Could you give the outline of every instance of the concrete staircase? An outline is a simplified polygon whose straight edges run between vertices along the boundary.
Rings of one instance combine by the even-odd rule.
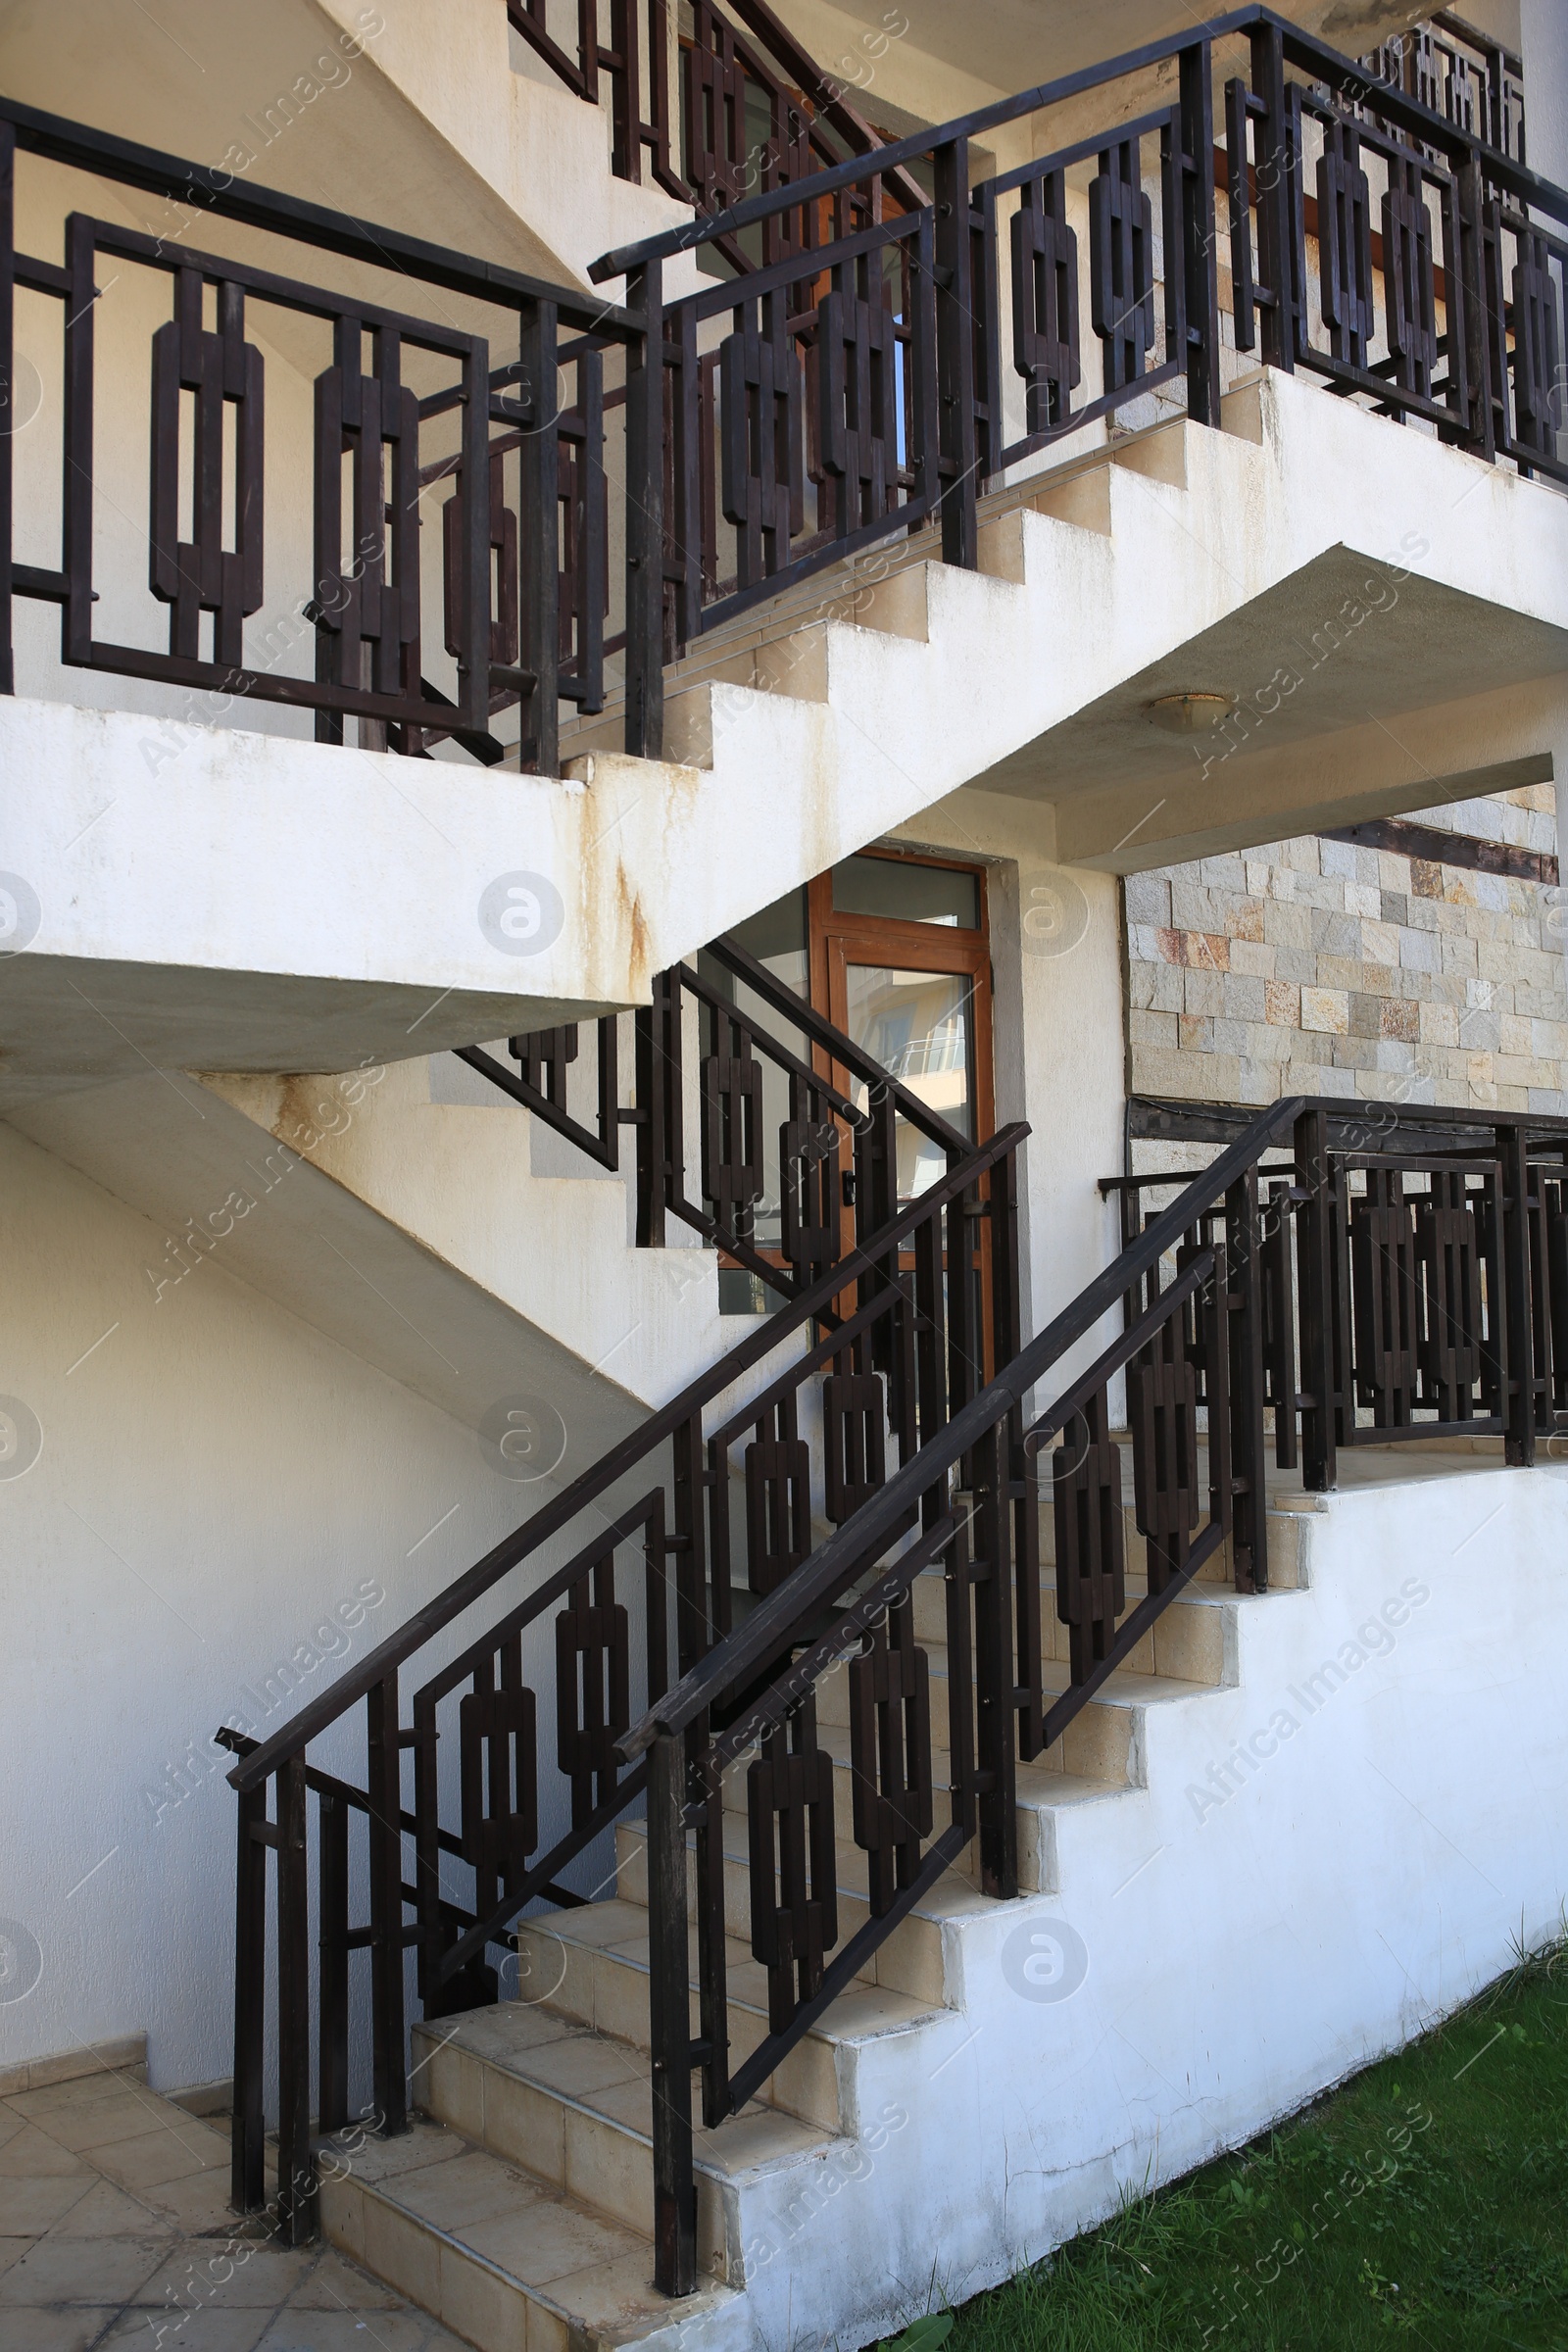
[[[980,1896],[972,1850],[902,1923],[743,2114],[697,2137],[701,2282],[696,2296],[673,2305],[655,2293],[645,1843],[641,1821],[618,1825],[612,1886],[602,1898],[518,1925],[518,1999],[414,2028],[413,2087],[421,2118],[406,2137],[363,2147],[321,2190],[322,2225],[328,2237],[484,2352],[663,2341],[677,2327],[683,2343],[752,2343],[760,2321],[749,2291],[838,2185],[862,2176],[890,2136],[920,2116],[923,2093],[978,2034],[990,1976],[970,1938],[1024,1914]],[[1220,1557],[1172,1603],[1128,1669],[1118,1671],[1045,1759],[1018,1772],[1020,1867],[1025,1898],[1058,1894],[1081,1872],[1122,1808],[1139,1806],[1149,1777],[1152,1719],[1202,1708],[1237,1679],[1242,1621],[1299,1587],[1303,1495],[1270,1509],[1271,1594],[1238,1598]],[[751,1956],[744,1766],[726,1778],[724,1892],[731,2065],[739,2065],[767,2035],[767,1974]],[[915,1628],[931,1666],[933,1777],[940,1806],[948,1776],[944,1579],[928,1571],[914,1587]],[[847,1670],[818,1685],[818,1734],[835,1760],[835,1819],[847,1826],[851,1801]],[[842,1838],[837,1848],[840,1942],[869,1917],[865,1854]],[[1128,1497],[1129,1606],[1142,1596],[1142,1550]],[[1042,1613],[1055,1624],[1050,1514],[1045,1515]],[[1065,1629],[1056,1628],[1054,1683],[1066,1688]],[[693,2031],[698,2030],[693,1932]]]

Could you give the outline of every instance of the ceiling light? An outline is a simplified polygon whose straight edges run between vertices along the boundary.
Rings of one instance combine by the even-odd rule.
[[[1207,731],[1219,723],[1233,708],[1232,699],[1224,694],[1208,692],[1190,692],[1161,697],[1149,706],[1148,715],[1152,723],[1172,734],[1191,735]]]

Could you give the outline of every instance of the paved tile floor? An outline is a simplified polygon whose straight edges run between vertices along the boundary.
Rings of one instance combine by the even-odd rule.
[[[254,2235],[242,2235],[227,2203],[227,2137],[148,2088],[132,2072],[106,2072],[0,2099],[0,2352],[88,2352],[88,2347],[136,2347],[138,2352],[466,2352],[447,2330],[329,2248],[284,2249],[268,2240],[263,2222]]]

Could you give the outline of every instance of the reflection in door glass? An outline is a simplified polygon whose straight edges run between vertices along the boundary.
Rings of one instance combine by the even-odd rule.
[[[972,982],[968,976],[852,964],[847,965],[847,1026],[850,1036],[910,1092],[967,1139],[972,1139]],[[946,1156],[940,1145],[920,1134],[901,1116],[897,1122],[898,1189],[901,1203],[916,1198],[946,1173]],[[863,1107],[869,1088],[858,1079],[852,1091]]]

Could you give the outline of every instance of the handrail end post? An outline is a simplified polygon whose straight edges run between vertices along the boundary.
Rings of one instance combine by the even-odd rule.
[[[660,2292],[674,2299],[692,2294],[696,2284],[696,2190],[693,2156],[686,1841],[684,1820],[687,1741],[682,1734],[661,1733],[648,1753],[647,1869],[650,1923],[650,2035],[653,2086],[653,2140],[655,2206],[655,2283]]]

